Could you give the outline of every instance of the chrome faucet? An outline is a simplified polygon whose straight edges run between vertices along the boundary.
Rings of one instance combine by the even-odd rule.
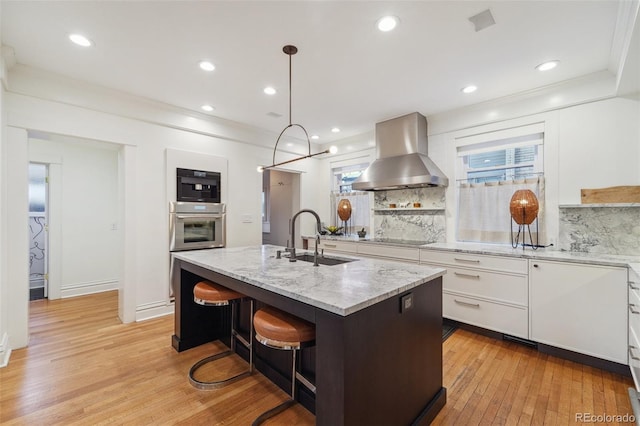
[[[321,221],[319,215],[315,211],[308,209],[303,209],[298,212],[292,217],[291,222],[291,246],[286,248],[286,252],[290,252],[289,262],[296,262],[295,243],[295,222],[298,216],[303,213],[309,213],[315,216],[317,223],[317,229],[315,242],[314,261],[314,266],[318,266],[318,260],[317,262],[318,252],[318,245],[320,238],[320,233],[322,228]]]

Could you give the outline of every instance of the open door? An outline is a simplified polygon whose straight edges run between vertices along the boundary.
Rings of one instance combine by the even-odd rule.
[[[29,248],[29,280],[30,300],[44,299],[48,297],[48,168],[46,164],[29,163],[29,229],[30,233]]]

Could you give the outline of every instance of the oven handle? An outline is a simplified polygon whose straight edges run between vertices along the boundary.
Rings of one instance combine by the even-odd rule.
[[[208,218],[217,219],[221,218],[225,215],[223,214],[190,214],[186,215],[176,215],[177,220],[178,219],[203,218]]]

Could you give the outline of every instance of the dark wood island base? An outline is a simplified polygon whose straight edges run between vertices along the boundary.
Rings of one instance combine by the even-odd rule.
[[[193,286],[202,278],[210,280],[251,297],[260,303],[271,305],[312,322],[316,325],[316,346],[302,352],[302,368],[304,375],[315,379],[316,391],[315,399],[300,388],[299,402],[316,414],[316,424],[333,426],[350,425],[425,425],[431,422],[446,402],[446,391],[442,384],[442,278],[438,277],[346,316],[339,315],[301,302],[187,262],[177,259],[173,283],[175,292],[175,334],[172,339],[173,347],[179,352],[216,339],[228,342],[230,311],[210,312],[193,303]],[[277,351],[262,350],[257,344],[256,368],[285,391],[290,387],[290,359]],[[248,332],[248,303],[238,311],[240,331]],[[245,358],[249,355],[239,345],[238,353]]]

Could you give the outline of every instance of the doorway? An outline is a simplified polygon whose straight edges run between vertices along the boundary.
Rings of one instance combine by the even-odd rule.
[[[36,300],[43,299],[48,297],[48,203],[48,166],[45,164],[33,163],[29,163],[29,187],[28,191],[29,209],[29,295],[30,300]]]
[[[264,170],[263,175],[263,226],[262,243],[283,246],[288,246],[290,242],[290,221],[294,213],[300,210],[300,174],[295,172],[290,172],[279,170]]]

